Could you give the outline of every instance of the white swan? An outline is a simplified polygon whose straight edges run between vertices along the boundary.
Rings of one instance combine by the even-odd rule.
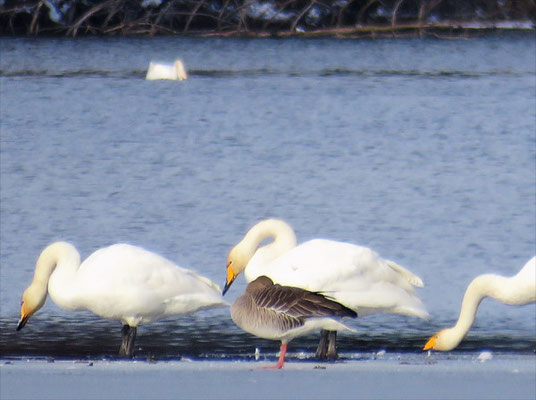
[[[187,74],[184,66],[181,60],[177,60],[171,65],[152,62],[151,61],[146,75],[146,80],[177,80],[181,81],[187,79]]]
[[[224,294],[238,275],[243,271],[249,283],[263,274],[279,285],[298,287],[310,291],[324,293],[334,300],[355,311],[360,316],[376,313],[393,313],[428,318],[428,314],[420,299],[414,293],[414,287],[423,287],[422,280],[411,272],[391,261],[383,259],[376,253],[368,248],[352,244],[321,239],[310,240],[296,247],[296,237],[291,227],[283,221],[275,219],[269,219],[260,222],[251,228],[245,236],[229,253],[227,263],[227,277],[224,289]],[[268,238],[274,238],[273,242],[260,247],[261,242]]]
[[[438,332],[428,340],[423,349],[424,350],[431,350],[448,351],[454,349],[463,339],[470,329],[474,321],[480,302],[486,297],[491,297],[505,304],[512,305],[523,305],[536,302],[536,257],[532,257],[517,274],[511,277],[505,277],[493,274],[486,274],[477,276],[468,286],[464,295],[458,320],[455,326],[451,328],[442,330]]]
[[[336,320],[345,317],[355,318],[357,314],[352,310],[332,300],[320,293],[311,292],[303,289],[275,284],[266,276],[260,276],[248,285],[244,294],[236,299],[231,308],[231,315],[234,322],[245,331],[263,338],[281,340],[281,346],[280,356],[277,365],[263,368],[279,369],[283,367],[288,344],[293,338],[300,336],[321,328],[332,331],[344,329],[354,330]]]
[[[81,264],[80,255],[72,244],[65,242],[56,242],[45,248],[38,258],[32,283],[23,293],[21,307],[21,317],[16,330],[21,329],[32,315],[44,305],[48,292],[56,305],[68,310],[88,310],[104,318],[121,321],[124,325],[120,355],[132,356],[137,326],[141,323],[153,322],[171,315],[190,313],[198,310],[226,305],[221,296],[219,287],[208,279],[192,271],[180,267],[163,257],[139,247],[126,244],[117,244],[95,251]]]

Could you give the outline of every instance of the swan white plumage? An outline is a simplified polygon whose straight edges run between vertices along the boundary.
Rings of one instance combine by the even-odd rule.
[[[448,351],[454,349],[463,339],[469,331],[474,322],[478,308],[482,300],[486,297],[490,297],[502,303],[510,305],[523,305],[536,302],[536,257],[532,257],[517,274],[511,277],[505,277],[494,274],[486,274],[480,275],[473,279],[467,288],[464,295],[458,320],[454,327],[442,330],[438,332],[430,338],[424,346],[423,350],[431,350]]]
[[[407,315],[428,318],[429,316],[422,302],[414,293],[414,287],[423,287],[423,281],[413,273],[391,261],[382,258],[374,251],[365,247],[352,244],[322,239],[314,239],[297,246],[295,232],[285,221],[270,219],[260,222],[251,228],[244,237],[229,253],[227,263],[227,277],[224,289],[224,294],[238,275],[244,270],[246,281],[250,282],[263,275],[267,276],[276,284],[301,288],[310,291],[324,293],[332,299],[353,310],[360,316],[377,313],[387,313]],[[260,246],[266,238],[274,238],[273,242]]]
[[[208,279],[190,270],[179,267],[164,257],[139,247],[126,244],[117,244],[97,250],[82,263],[79,253],[72,244],[65,242],[55,242],[44,249],[37,260],[33,280],[22,296],[21,315],[17,330],[21,329],[32,315],[44,305],[48,293],[57,305],[68,310],[88,310],[104,318],[121,321],[124,325],[120,355],[132,355],[137,326],[142,323],[152,322],[172,315],[190,313],[203,309],[227,305],[222,299],[219,287]]]
[[[187,79],[187,74],[184,65],[181,60],[176,60],[172,65],[164,64],[151,61],[146,75],[146,80],[177,80],[181,81]]]

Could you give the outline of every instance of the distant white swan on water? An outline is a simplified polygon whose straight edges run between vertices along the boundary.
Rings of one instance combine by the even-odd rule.
[[[464,295],[458,320],[454,327],[442,330],[438,332],[428,340],[423,349],[424,350],[431,350],[448,351],[457,347],[469,331],[474,322],[478,308],[482,300],[486,297],[490,297],[502,303],[510,305],[523,305],[536,302],[536,257],[532,257],[517,274],[511,277],[505,277],[494,274],[485,274],[477,276],[468,286]]]
[[[21,317],[17,327],[18,331],[25,325],[30,317],[43,306],[48,293],[58,306],[67,310],[88,310],[104,318],[121,321],[123,325],[123,338],[120,350],[120,355],[132,356],[137,326],[142,323],[152,322],[172,315],[191,313],[198,310],[227,305],[222,299],[220,289],[216,284],[192,271],[180,267],[163,257],[139,247],[126,244],[117,244],[97,250],[82,263],[79,253],[72,244],[65,242],[56,242],[45,248],[38,258],[32,283],[23,293],[21,307]]]
[[[177,80],[181,81],[187,79],[187,74],[184,65],[181,60],[177,60],[172,64],[164,64],[151,61],[146,75],[146,80]]]

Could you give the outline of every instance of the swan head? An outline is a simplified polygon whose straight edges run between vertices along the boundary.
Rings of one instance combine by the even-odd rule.
[[[449,351],[455,348],[460,342],[462,338],[453,331],[453,329],[445,329],[438,332],[429,339],[425,345],[423,349],[424,351],[428,350],[445,351]]]
[[[46,289],[44,293],[42,289],[35,285],[31,285],[24,291],[21,302],[21,316],[17,326],[17,331],[23,328],[27,322],[29,318],[43,306],[45,302],[46,298]]]
[[[227,276],[225,285],[222,294],[225,295],[225,294],[233,282],[240,273],[243,272],[252,256],[251,252],[246,251],[244,246],[240,243],[229,252],[227,263]]]

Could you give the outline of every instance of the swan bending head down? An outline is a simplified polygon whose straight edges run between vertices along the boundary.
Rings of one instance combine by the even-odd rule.
[[[17,330],[22,329],[26,324],[31,316],[41,309],[45,303],[48,292],[48,284],[50,276],[60,261],[76,265],[80,265],[80,257],[78,252],[74,246],[66,242],[56,242],[47,247],[40,255],[37,261],[33,279],[30,285],[23,293],[21,303],[21,316],[17,326]]]
[[[22,329],[26,324],[30,317],[41,308],[42,308],[45,303],[47,293],[41,288],[34,285],[31,285],[24,291],[21,302],[21,316],[17,326],[17,330]]]
[[[423,350],[429,350],[448,351],[454,349],[463,339],[469,331],[474,321],[480,302],[486,297],[491,297],[505,304],[512,305],[525,305],[536,301],[536,257],[532,257],[517,274],[511,277],[505,277],[493,274],[486,274],[478,276],[470,283],[464,295],[460,313],[458,320],[455,326],[438,332],[430,338],[424,346]]]
[[[220,288],[208,279],[190,270],[180,267],[164,257],[139,247],[126,244],[117,244],[97,250],[82,263],[78,252],[74,246],[66,242],[56,242],[44,248],[37,261],[33,279],[29,287],[22,293],[21,316],[16,329],[22,329],[30,317],[44,305],[48,294],[59,307],[68,310],[88,310],[104,318],[123,322],[123,341],[121,346],[120,355],[132,356],[137,326],[142,323],[153,322],[172,315],[192,313],[199,310],[228,305],[222,300]]]

